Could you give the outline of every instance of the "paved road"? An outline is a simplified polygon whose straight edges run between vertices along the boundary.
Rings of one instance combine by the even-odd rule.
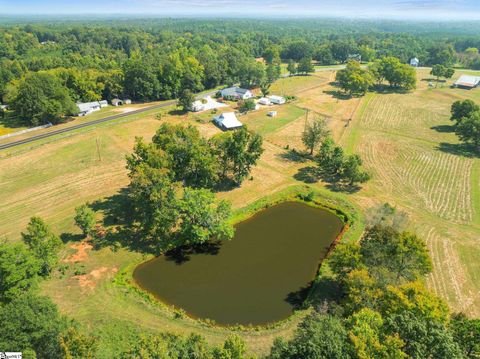
[[[151,106],[136,110],[120,114],[110,116],[100,119],[87,122],[57,130],[52,131],[37,135],[24,139],[4,144],[0,144],[0,150],[9,148],[28,143],[60,134],[91,126],[102,123],[111,121],[128,116],[141,113],[155,109],[163,108],[172,105],[176,103],[175,101],[170,101],[157,105]]]
[[[91,121],[65,128],[37,135],[24,139],[4,144],[0,144],[0,150],[9,148],[28,143],[60,134],[91,126],[102,123],[111,121],[128,116],[141,113],[152,110],[167,107],[175,104],[177,102],[174,100],[157,105],[151,106],[136,110],[116,115],[109,116],[101,119]],[[213,91],[196,96],[196,100],[206,96],[213,96],[217,91]]]

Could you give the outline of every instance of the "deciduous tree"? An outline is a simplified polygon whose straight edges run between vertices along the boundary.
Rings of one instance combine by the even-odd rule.
[[[31,73],[21,80],[18,86],[18,91],[14,100],[11,106],[22,120],[31,125],[37,125],[46,124],[50,122],[54,124],[63,121],[65,117],[74,115],[76,111],[76,107],[67,90],[53,74],[40,73]]]
[[[74,219],[75,223],[81,230],[85,238],[92,233],[91,232],[95,226],[96,222],[95,213],[89,206],[85,204],[75,208],[75,215]]]
[[[53,233],[48,225],[39,217],[32,217],[27,227],[27,231],[22,234],[22,239],[37,259],[41,266],[39,274],[43,276],[48,276],[58,262],[58,253],[62,245],[60,238]]]
[[[329,129],[328,131],[326,120],[323,118],[316,118],[315,120],[307,124],[302,135],[302,141],[309,151],[312,156],[314,151],[330,133]]]

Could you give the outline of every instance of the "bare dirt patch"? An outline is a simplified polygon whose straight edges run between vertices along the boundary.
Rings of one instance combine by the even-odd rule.
[[[85,261],[88,257],[88,253],[87,251],[93,249],[92,245],[88,242],[84,241],[81,242],[72,244],[69,247],[76,250],[76,253],[64,259],[63,262],[68,263],[76,263]]]
[[[99,281],[103,278],[107,278],[115,274],[119,270],[115,267],[110,269],[104,266],[93,270],[87,274],[75,276],[78,281],[80,287],[86,289],[93,290],[96,286]]]

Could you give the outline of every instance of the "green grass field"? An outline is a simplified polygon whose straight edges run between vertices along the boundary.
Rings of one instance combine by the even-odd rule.
[[[420,70],[417,90],[408,94],[371,94],[361,99],[338,100],[332,96],[331,73],[327,71],[315,75],[280,79],[272,88],[272,93],[298,95],[298,102],[278,107],[279,116],[273,119],[265,117],[262,109],[241,118],[250,128],[264,134],[265,151],[252,174],[253,178],[234,190],[220,193],[218,197],[230,200],[236,211],[268,195],[274,195],[293,185],[304,184],[298,174],[312,164],[288,158],[284,146],[302,150],[301,137],[305,122],[305,108],[328,115],[334,137],[349,151],[359,152],[373,178],[361,191],[353,194],[331,194],[352,202],[358,207],[364,209],[376,204],[388,202],[409,213],[413,228],[426,240],[434,262],[434,273],[428,277],[428,286],[447,300],[453,311],[463,311],[472,316],[480,316],[480,158],[463,156],[455,135],[451,132],[448,112],[452,101],[469,97],[480,102],[480,90],[466,91],[448,88],[429,89],[424,78],[429,78],[426,70]],[[199,121],[192,115],[171,115],[166,108],[161,121],[155,119],[156,111],[129,117],[117,123],[111,123],[0,152],[0,236],[16,241],[31,216],[40,215],[48,221],[57,233],[73,238],[80,232],[74,227],[73,216],[75,206],[115,195],[129,183],[124,158],[132,149],[135,135],[150,139],[162,121],[193,124],[207,137],[220,132],[210,121]],[[171,311],[122,285],[122,273],[145,259],[140,254],[121,249],[115,251],[105,248],[101,250],[87,249],[77,265],[69,264],[65,274],[56,273],[52,279],[42,284],[42,292],[52,297],[62,312],[78,320],[100,338],[100,356],[107,358],[124,348],[137,331],[159,332],[169,330],[178,333],[201,332],[211,343],[218,343],[230,334],[227,329],[210,327],[187,318],[175,318]],[[242,333],[251,352],[265,354],[276,336],[290,336],[299,318],[274,329]],[[65,253],[66,259],[76,252],[72,242],[67,244]],[[310,184],[326,193],[330,193],[322,183]],[[352,122],[346,127],[344,121],[352,116]],[[83,274],[73,275],[78,266]]]

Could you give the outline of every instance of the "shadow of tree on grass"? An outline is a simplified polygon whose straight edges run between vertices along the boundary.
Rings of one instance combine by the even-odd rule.
[[[292,149],[277,155],[278,158],[289,161],[290,162],[300,163],[304,163],[312,159],[311,156],[308,155],[304,153],[299,152],[294,149]]]
[[[294,176],[295,180],[301,181],[308,184],[312,184],[317,182],[321,180],[326,183],[326,187],[332,191],[337,192],[349,193],[350,194],[358,192],[362,187],[356,184],[352,185],[342,180],[339,176],[331,175],[327,173],[323,172],[316,166],[308,166],[299,169],[298,171]]]
[[[479,158],[480,154],[478,150],[476,150],[474,146],[470,144],[458,143],[454,144],[448,143],[440,143],[437,147],[437,149],[445,153],[451,154],[468,158]]]
[[[451,133],[455,132],[455,127],[452,125],[439,125],[435,126],[432,126],[431,129],[441,133]]]
[[[301,181],[305,183],[310,184],[318,182],[320,179],[320,174],[317,166],[308,166],[306,167],[300,168],[296,174],[295,173],[294,177],[296,180]]]

